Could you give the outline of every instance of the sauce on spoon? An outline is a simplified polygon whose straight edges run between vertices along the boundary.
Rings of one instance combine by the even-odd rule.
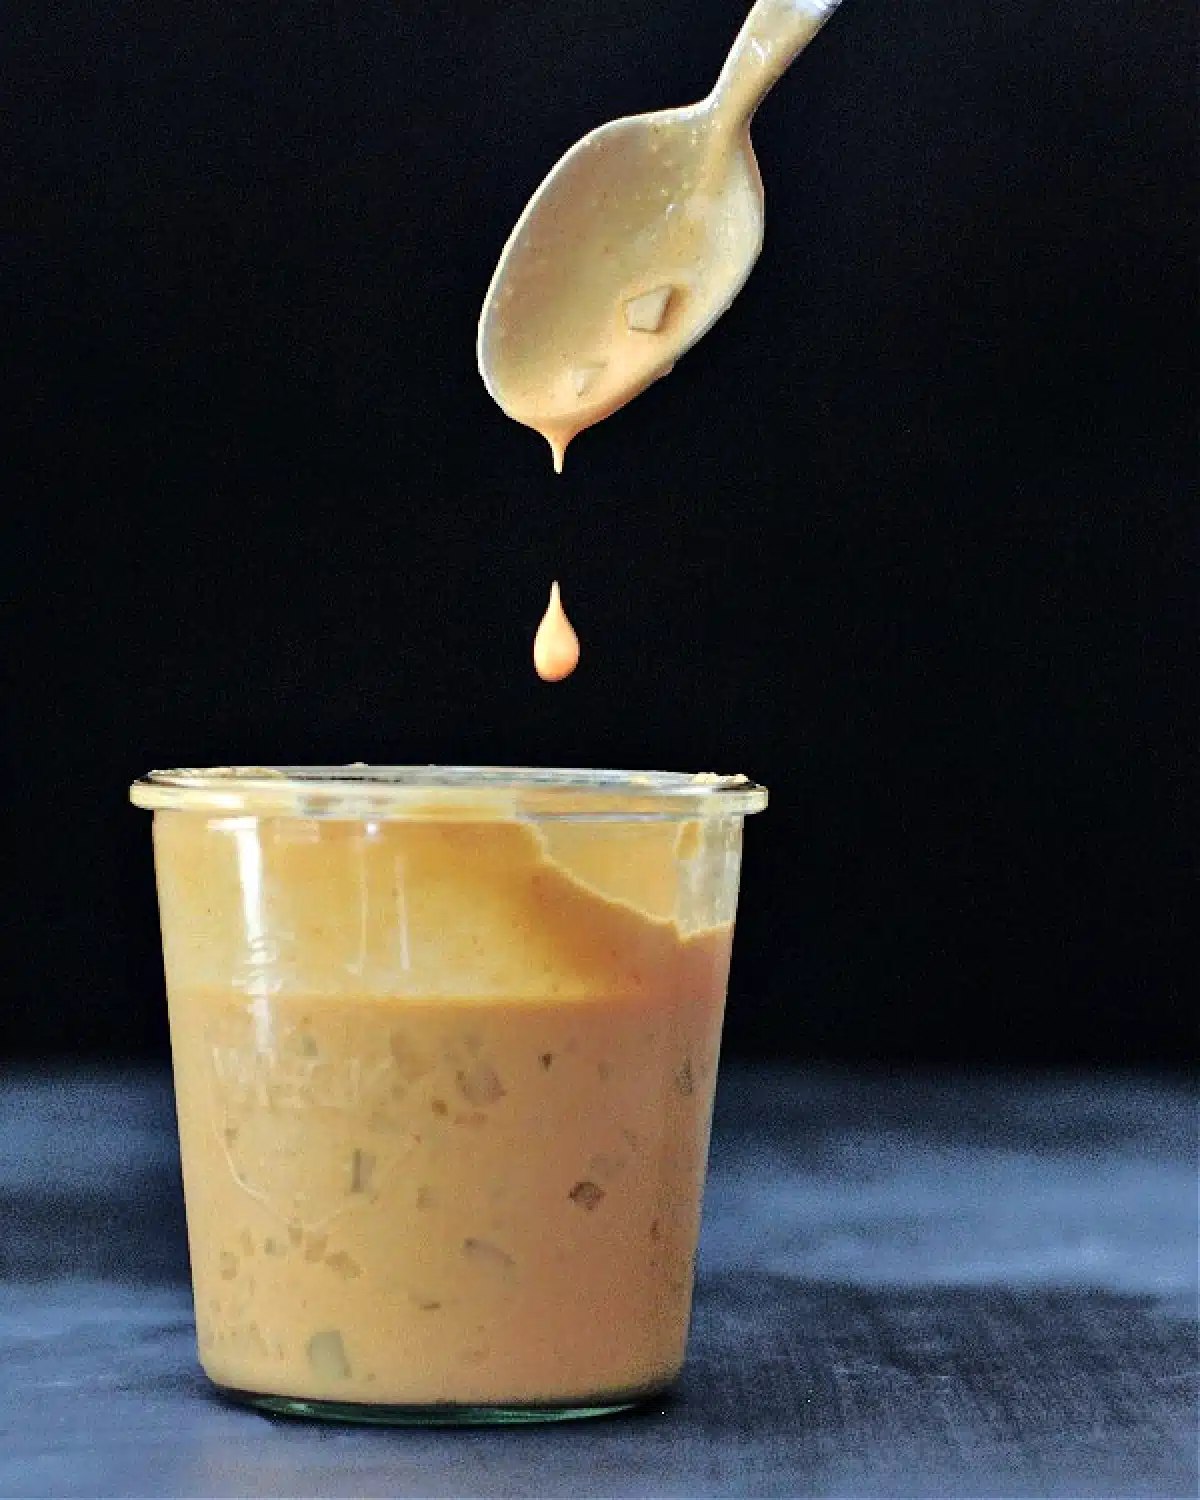
[[[821,26],[837,0],[758,0],[736,40],[712,94],[696,105],[613,121],[588,135],[566,154],[536,192],[510,236],[485,299],[478,334],[479,368],[491,394],[510,416],[546,436],[559,472],[567,445],[578,432],[610,415],[659,378],[715,323],[741,289],[762,247],[762,187],[747,125],[760,101]]]

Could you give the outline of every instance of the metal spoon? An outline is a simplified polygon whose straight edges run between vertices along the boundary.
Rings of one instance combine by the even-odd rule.
[[[764,193],[748,127],[758,105],[832,13],[840,0],[757,0],[739,33],[710,95],[692,106],[619,119],[592,131],[563,156],[532,197],[506,243],[484,301],[476,339],[479,370],[490,394],[510,417],[541,432],[551,444],[557,471],[570,438],[615,411],[663,375],[728,310],[762,250]]]

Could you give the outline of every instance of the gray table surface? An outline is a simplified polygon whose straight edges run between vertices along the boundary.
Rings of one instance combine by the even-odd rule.
[[[215,1400],[196,1366],[169,1079],[159,1072],[11,1074],[0,1083],[0,1497],[514,1496],[1187,1497],[1196,1496],[1196,1169],[1194,1103],[1183,1086],[1129,1077],[953,1078],[728,1068],[721,1086],[689,1364],[676,1398],[636,1416],[539,1429],[440,1431],[346,1429],[266,1418]]]

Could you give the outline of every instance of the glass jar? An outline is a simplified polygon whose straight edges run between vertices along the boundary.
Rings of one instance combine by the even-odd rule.
[[[154,811],[155,852],[200,1361],[222,1392],[275,1412],[374,1422],[542,1421],[613,1411],[660,1392],[675,1380],[683,1361],[737,892],[743,817],[765,806],[766,792],[744,779],[618,772],[358,767],[157,771],[133,785],[132,801]]]

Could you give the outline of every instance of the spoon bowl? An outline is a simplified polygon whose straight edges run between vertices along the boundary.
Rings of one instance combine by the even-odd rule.
[[[710,95],[697,104],[615,120],[589,133],[563,156],[531,198],[504,247],[484,302],[477,339],[478,366],[488,391],[510,417],[543,433],[560,470],[566,446],[578,432],[616,411],[661,376],[714,325],[740,292],[762,249],[764,224],[763,187],[748,128],[755,108],[834,8],[825,0],[757,0]]]
[[[479,366],[489,392],[509,416],[546,434],[561,468],[561,454],[574,434],[611,414],[661,377],[710,329],[739,293],[760,253],[763,237],[763,189],[748,130],[732,151],[712,153],[713,116],[706,103],[619,119],[590,132],[565,155],[528,203],[505,248],[484,304],[478,339]],[[671,288],[661,322],[652,333],[627,327],[625,304],[661,286]]]

